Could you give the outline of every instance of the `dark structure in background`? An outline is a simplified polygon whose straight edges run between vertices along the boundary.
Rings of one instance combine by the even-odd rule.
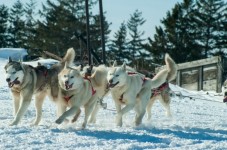
[[[102,53],[102,62],[101,60],[95,53],[93,49],[91,48],[90,37],[90,31],[89,14],[89,5],[88,1],[90,0],[85,0],[86,14],[86,26],[87,38],[86,42],[88,53],[88,61],[89,65],[92,65],[93,64],[92,60],[92,56],[97,60],[99,64],[106,64],[105,49],[105,45],[104,28],[104,24],[103,11],[102,0],[99,0],[100,17],[101,36]],[[82,39],[81,40],[85,42],[85,41],[86,40]],[[82,38],[82,37],[81,35],[80,38]]]
[[[216,57],[210,57],[210,58],[193,61],[184,63],[178,64],[178,71],[176,79],[174,84],[175,84],[181,87],[189,90],[200,91],[200,90],[207,91],[215,91],[219,93],[222,91],[222,86],[223,82],[227,79],[227,59],[219,56],[214,56]],[[163,68],[161,67],[157,68],[156,67],[156,72]]]

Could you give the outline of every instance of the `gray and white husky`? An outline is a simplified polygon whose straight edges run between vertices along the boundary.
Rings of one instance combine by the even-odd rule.
[[[69,48],[67,52],[62,61],[54,65],[49,69],[43,66],[32,67],[32,66],[19,62],[13,61],[9,58],[8,62],[5,66],[6,80],[11,91],[14,103],[14,118],[10,125],[17,125],[26,111],[31,101],[34,95],[35,100],[36,114],[36,118],[33,124],[38,125],[41,119],[42,113],[42,108],[43,102],[46,96],[48,96],[54,100],[58,97],[58,74],[64,67],[65,63],[73,63],[75,56],[75,52],[73,48]]]

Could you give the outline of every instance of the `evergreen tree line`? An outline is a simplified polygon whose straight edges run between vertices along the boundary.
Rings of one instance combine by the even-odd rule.
[[[113,37],[109,38],[111,22],[110,24],[104,14],[105,37],[107,53],[106,51],[107,60],[111,61],[116,60],[120,63],[125,62],[139,69],[152,69],[157,64],[162,65],[164,54],[169,53],[177,63],[195,60],[210,57],[214,55],[227,56],[227,3],[223,0],[185,0],[181,3],[177,3],[172,10],[167,12],[165,17],[161,21],[161,25],[156,27],[156,31],[153,37],[148,37],[148,39],[144,39],[144,31],[140,29],[146,21],[139,10],[130,15],[128,20],[121,23],[119,29],[115,32]],[[86,49],[86,21],[85,4],[84,0],[47,0],[40,10],[37,10],[37,4],[36,0],[31,0],[27,3],[23,4],[20,0],[17,0],[11,8],[4,5],[0,5],[0,47],[19,47],[27,49],[31,55],[40,55],[42,51],[49,51],[61,57],[69,47],[73,47],[77,52],[78,59],[85,60],[88,53]],[[92,9],[98,2],[94,0],[89,0],[90,16],[90,36],[92,49],[96,52],[98,56],[101,56],[101,39],[100,18],[99,14],[93,14]]]

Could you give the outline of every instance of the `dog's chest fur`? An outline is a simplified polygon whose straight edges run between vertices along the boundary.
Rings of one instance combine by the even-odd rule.
[[[85,105],[91,98],[93,96],[92,93],[92,88],[90,82],[88,80],[84,80],[83,84],[76,89],[72,90],[70,90],[66,91],[61,88],[60,88],[59,92],[60,90],[59,96],[60,96],[59,98],[61,102],[62,103],[63,103],[68,106],[71,106],[76,104],[77,103],[82,104],[80,105]],[[69,99],[67,101],[67,98],[71,98]]]
[[[114,100],[118,102],[119,103],[124,103],[122,104],[129,102],[127,101],[131,99],[132,98],[136,98],[141,89],[142,89],[143,83],[144,82],[142,78],[140,77],[142,76],[136,75],[129,75],[127,78],[127,80],[123,86],[117,86],[111,89],[111,93],[114,98]]]

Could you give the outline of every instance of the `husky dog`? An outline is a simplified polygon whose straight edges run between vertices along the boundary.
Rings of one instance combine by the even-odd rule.
[[[224,97],[223,102],[226,103],[227,103],[227,81],[226,79],[222,86],[222,92]]]
[[[91,117],[89,121],[91,123],[95,123],[96,121],[96,116],[101,106],[102,107],[105,109],[107,107],[106,103],[103,103],[103,98],[109,93],[110,89],[108,85],[107,77],[108,69],[110,68],[104,65],[94,66],[87,66],[89,65],[81,67],[81,72],[82,76],[83,76],[90,79],[92,83],[94,88],[97,92],[98,98],[98,100],[95,106],[93,111],[92,112]],[[136,72],[136,70],[128,66],[126,66],[127,73],[128,72]],[[114,66],[117,66],[117,62],[115,60],[114,62]]]
[[[43,102],[47,94],[50,98],[55,99],[58,95],[58,80],[57,76],[60,71],[64,68],[65,63],[73,63],[75,55],[75,51],[71,47],[67,52],[62,61],[57,64],[53,65],[50,69],[45,68],[47,67],[41,66],[33,67],[29,65],[23,64],[20,62],[12,61],[10,57],[8,62],[5,66],[6,76],[6,80],[8,83],[9,88],[11,88],[11,92],[13,97],[14,103],[14,115],[15,115],[14,119],[10,125],[17,125],[26,111],[30,103],[33,95],[35,98],[36,114],[36,118],[33,124],[36,125],[40,122],[42,114],[42,108]]]
[[[89,118],[95,104],[97,100],[97,96],[96,92],[97,92],[93,87],[91,80],[87,78],[84,78],[80,73],[80,67],[76,67],[72,68],[73,67],[68,67],[65,64],[65,68],[60,72],[58,76],[60,88],[59,89],[58,100],[57,105],[58,103],[58,111],[61,115],[56,121],[57,124],[61,124],[67,117],[74,115],[73,121],[76,121],[81,111],[80,112],[80,107],[84,106],[85,114],[84,122],[83,123],[82,128],[86,128],[88,118]],[[68,111],[66,108],[69,107]]]
[[[171,116],[170,105],[170,94],[169,82],[175,79],[176,77],[177,70],[177,66],[171,57],[167,54],[165,56],[165,61],[168,72],[168,75],[165,82],[157,88],[153,89],[152,88],[152,93],[151,98],[148,104],[146,109],[147,115],[147,119],[150,120],[151,118],[151,109],[156,99],[160,99],[159,100],[166,110],[166,115],[170,117]]]
[[[137,126],[141,124],[142,120],[143,117],[146,111],[146,107],[149,100],[151,96],[151,89],[157,88],[158,87],[166,81],[168,74],[169,70],[167,69],[160,71],[153,79],[145,78],[145,76],[141,74],[132,72],[128,72],[125,63],[122,66],[118,67],[115,66],[115,64],[112,66],[108,72],[107,78],[112,96],[114,100],[117,112],[116,123],[117,121],[117,126],[122,126],[122,116],[134,108],[136,113],[135,121],[135,125]],[[125,105],[124,109],[121,105]]]

